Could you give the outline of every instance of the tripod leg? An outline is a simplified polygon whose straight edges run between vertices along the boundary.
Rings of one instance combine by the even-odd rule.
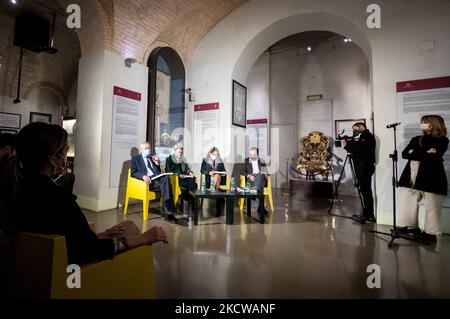
[[[349,157],[348,155],[347,155],[343,164],[343,166],[338,180],[334,192],[331,202],[331,203],[328,211],[330,215],[334,205],[334,203],[336,199],[338,192],[339,186],[340,186],[344,171],[345,171],[345,166]]]
[[[354,186],[357,192],[358,199],[361,207],[361,213],[364,217],[364,209],[365,207],[362,195],[360,190],[359,183],[357,178],[353,160],[354,159],[350,158],[350,165],[352,173],[353,183],[354,181]]]

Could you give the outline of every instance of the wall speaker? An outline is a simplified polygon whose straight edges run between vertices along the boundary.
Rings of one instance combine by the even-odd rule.
[[[46,50],[50,47],[50,33],[51,23],[46,19],[42,17],[32,14],[28,12],[23,12],[16,18],[15,22],[14,37],[13,43],[15,46],[22,47],[27,50],[35,52],[40,52]]]

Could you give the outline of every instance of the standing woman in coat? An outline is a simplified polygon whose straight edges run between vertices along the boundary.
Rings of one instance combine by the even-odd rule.
[[[414,137],[403,151],[401,156],[409,161],[408,162],[399,180],[400,192],[400,199],[399,226],[405,226],[398,229],[402,232],[414,234],[415,238],[431,242],[436,242],[436,235],[441,234],[441,225],[440,220],[442,200],[447,193],[447,180],[443,162],[443,156],[447,149],[449,141],[447,137],[447,130],[443,118],[437,115],[426,115],[422,117],[420,126],[424,135]],[[419,203],[423,198],[425,206],[425,222],[423,232],[418,227],[418,219]]]

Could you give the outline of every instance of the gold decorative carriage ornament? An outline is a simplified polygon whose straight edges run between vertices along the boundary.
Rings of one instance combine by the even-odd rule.
[[[304,176],[309,180],[315,179],[316,175],[322,175],[323,180],[327,181],[332,169],[331,158],[332,160],[331,138],[318,131],[312,131],[308,136],[304,137],[299,140],[299,148],[301,151],[298,156],[298,158],[295,169],[292,167],[293,171],[300,175]]]

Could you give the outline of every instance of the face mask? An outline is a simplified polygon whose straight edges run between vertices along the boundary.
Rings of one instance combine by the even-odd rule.
[[[58,175],[63,172],[64,172],[68,165],[67,164],[67,158],[60,154],[56,154],[57,157],[63,158],[63,162],[62,166],[60,166],[54,163],[52,163],[50,164],[54,167],[53,174],[54,175]]]
[[[257,161],[257,157],[250,157],[250,160],[253,161]]]
[[[151,155],[151,151],[149,150],[144,150],[143,153],[144,157],[150,157]]]
[[[353,133],[353,137],[355,137],[361,133],[357,130],[354,130]]]
[[[430,124],[426,123],[421,123],[420,126],[421,130],[429,130],[430,128]]]
[[[183,155],[183,151],[176,151],[175,154],[177,157],[181,157]]]
[[[214,160],[218,159],[217,158],[217,155],[211,155],[211,159]]]

